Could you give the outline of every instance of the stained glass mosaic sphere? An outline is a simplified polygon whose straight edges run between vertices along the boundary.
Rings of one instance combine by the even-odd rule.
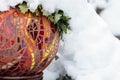
[[[53,24],[45,17],[41,14],[39,17],[29,12],[25,13],[26,14],[21,13],[18,9],[10,9],[9,11],[5,12],[0,12],[0,76],[4,76],[6,75],[13,76],[32,75],[40,73],[44,70],[55,56],[56,52],[57,54],[59,39],[59,34]]]

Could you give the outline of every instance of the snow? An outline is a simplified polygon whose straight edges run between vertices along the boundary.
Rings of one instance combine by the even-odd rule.
[[[92,6],[96,9],[97,8],[102,8],[102,9],[107,7],[108,5],[109,7],[109,1],[111,0],[88,0],[89,3],[93,5]]]
[[[119,11],[120,4],[119,6],[120,0],[89,0],[89,2],[95,9],[98,8],[103,9],[102,13],[99,15],[107,22],[108,26],[114,35],[119,36],[120,34],[120,22],[119,24],[120,18],[120,9]]]
[[[59,51],[58,54],[60,58],[56,61],[54,60],[50,65],[44,72],[44,80],[57,80],[55,79],[59,77],[59,75],[63,75],[66,73],[71,76],[72,76],[73,79],[78,80],[120,80],[120,54],[120,41],[114,37],[110,30],[109,29],[108,25],[101,17],[97,15],[94,9],[91,5],[87,3],[87,0],[26,0],[28,3],[28,5],[31,10],[35,10],[35,9],[38,4],[42,4],[45,10],[49,11],[51,13],[58,9],[63,9],[66,14],[67,15],[71,17],[71,21],[69,22],[72,29],[68,34],[64,35],[64,39],[63,43],[61,40]],[[9,6],[13,6],[17,4],[22,2],[24,0],[19,0],[14,2],[14,5],[12,1],[13,0],[1,0],[0,5],[0,10],[3,11],[8,10],[9,8]]]
[[[101,15],[106,22],[108,23],[111,30],[114,35],[120,35],[120,21],[119,23],[120,19],[120,8],[119,10],[120,6],[120,3],[119,5],[120,1],[120,0],[111,0],[110,2],[110,6],[104,10],[101,14]]]

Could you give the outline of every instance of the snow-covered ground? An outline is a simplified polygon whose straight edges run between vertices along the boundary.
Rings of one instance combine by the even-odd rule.
[[[108,27],[109,23],[107,24],[101,17],[97,15],[94,9],[91,5],[87,3],[87,0],[25,0],[27,1],[30,8],[30,9],[34,10],[38,4],[42,4],[44,8],[48,11],[52,13],[53,12],[57,9],[63,9],[66,14],[67,15],[71,17],[70,25],[72,29],[67,35],[64,35],[64,42],[61,41],[60,46],[60,48],[58,54],[60,58],[56,61],[53,61],[51,65],[45,70],[44,75],[44,80],[56,80],[57,76],[58,78],[61,73],[61,75],[65,73],[69,74],[73,79],[78,80],[120,80],[120,41],[114,37]],[[19,3],[20,1],[20,3],[24,0],[16,0],[18,1],[12,0],[1,0],[0,5],[0,10],[3,11],[9,9],[9,6],[13,6]]]

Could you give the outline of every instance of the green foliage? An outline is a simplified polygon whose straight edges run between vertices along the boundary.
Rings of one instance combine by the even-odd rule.
[[[55,80],[73,80],[71,77],[66,74],[65,76],[61,76],[57,79]]]
[[[55,12],[48,16],[48,19],[56,25],[57,29],[60,33],[62,39],[64,32],[66,34],[69,29],[70,31],[70,27],[68,21],[69,23],[70,17],[66,16],[65,15],[63,11],[61,10],[59,10]]]
[[[39,17],[40,13],[39,9],[36,9],[35,12],[34,12],[37,17],[38,15]]]
[[[56,55],[55,58],[55,60],[58,60],[59,58],[60,57]]]
[[[26,3],[22,3],[24,4],[21,4],[18,6],[20,10],[22,13],[26,13],[28,11],[28,7]]]
[[[62,10],[55,11],[54,13],[50,14],[49,12],[45,11],[41,5],[39,5],[35,11],[32,11],[31,12],[37,16],[39,16],[42,11],[42,14],[48,18],[56,27],[60,34],[62,40],[63,36],[63,34],[66,34],[68,30],[70,30],[69,22],[70,18],[71,17],[66,16]],[[24,13],[26,13],[28,10],[31,11],[28,9],[27,3],[25,2],[19,5],[18,6],[21,12]]]
[[[43,9],[42,5],[38,5],[40,6],[38,7],[41,11],[44,16],[48,17],[50,14],[49,12]]]

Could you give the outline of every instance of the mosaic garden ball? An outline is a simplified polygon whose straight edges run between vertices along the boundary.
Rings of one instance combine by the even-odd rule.
[[[11,9],[5,12],[0,12],[0,76],[5,75],[13,76],[32,75],[40,73],[48,66],[51,61],[55,56],[56,52],[57,53],[59,41],[60,40],[59,35],[55,27],[46,17],[41,14],[40,16],[36,16],[32,13],[30,12],[24,13],[26,14],[21,13],[18,9]]]

